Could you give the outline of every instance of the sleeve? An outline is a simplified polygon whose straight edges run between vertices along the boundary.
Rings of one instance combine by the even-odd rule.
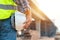
[[[20,0],[23,11],[23,12],[27,10],[25,9],[29,9],[29,4],[28,0]]]
[[[19,8],[21,12],[23,12],[27,9],[29,9],[29,4],[28,0],[17,0],[16,3],[18,4],[18,8]]]

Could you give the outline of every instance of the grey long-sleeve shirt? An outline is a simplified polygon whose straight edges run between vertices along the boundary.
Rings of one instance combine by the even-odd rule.
[[[21,12],[25,13],[23,12],[27,9],[29,9],[29,4],[28,0],[14,0],[18,6],[18,8],[20,11]]]

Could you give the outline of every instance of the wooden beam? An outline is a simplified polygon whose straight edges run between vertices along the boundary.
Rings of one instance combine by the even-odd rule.
[[[33,14],[34,15],[36,15],[34,17],[38,16],[37,17],[36,19],[38,19],[38,18],[42,20],[46,20],[42,15],[38,15],[40,14],[33,9],[31,9],[31,10]]]
[[[29,2],[29,4],[32,10],[33,8],[37,13],[38,14],[40,15],[47,20],[51,21],[50,20],[41,10],[40,10],[36,4],[36,2],[35,4],[32,0],[28,0]],[[35,1],[36,0],[34,0],[34,1]]]

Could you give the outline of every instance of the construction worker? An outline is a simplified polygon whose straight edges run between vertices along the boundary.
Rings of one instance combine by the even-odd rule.
[[[15,13],[16,10],[15,8],[15,6],[19,5],[19,4],[22,4],[19,2],[19,3],[15,3],[15,1],[12,0],[0,0],[0,40],[16,40],[16,32],[12,26],[12,24],[11,24],[11,18],[12,16]],[[26,13],[26,18],[27,18],[24,28],[28,28],[28,27],[31,21],[31,14],[28,8],[24,11]],[[23,0],[21,0],[22,2]],[[25,4],[26,7],[26,4]],[[25,1],[25,0],[24,0]],[[26,3],[26,2],[25,3]],[[21,6],[21,5],[20,6]]]

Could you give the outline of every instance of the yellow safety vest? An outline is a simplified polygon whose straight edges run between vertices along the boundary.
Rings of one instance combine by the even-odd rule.
[[[12,0],[0,0],[0,19],[6,19],[10,17],[16,10],[13,9],[14,6],[16,6],[15,2]]]

